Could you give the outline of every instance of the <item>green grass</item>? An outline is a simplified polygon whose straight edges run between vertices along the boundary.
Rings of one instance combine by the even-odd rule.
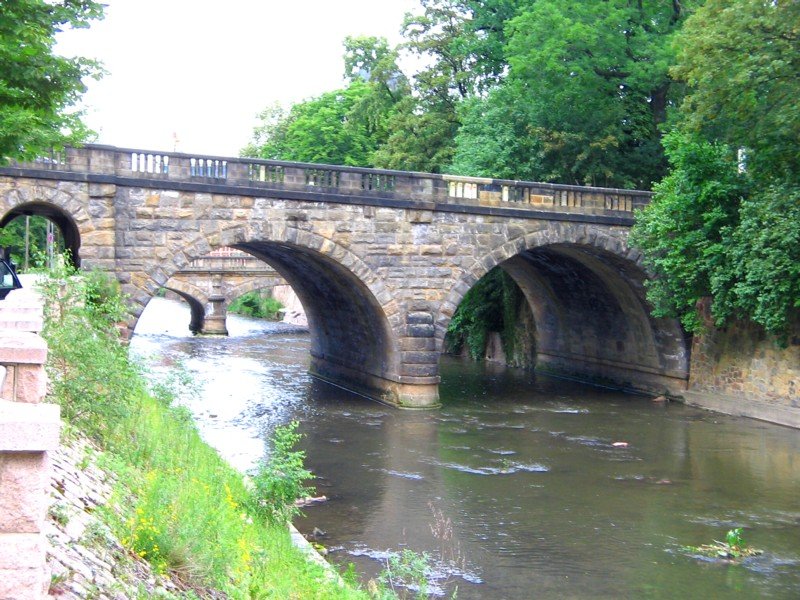
[[[59,402],[71,426],[92,438],[105,452],[103,464],[117,473],[118,481],[106,518],[126,549],[150,562],[158,572],[174,574],[199,591],[210,588],[222,591],[233,598],[330,599],[369,598],[366,592],[329,581],[322,567],[310,562],[292,544],[286,526],[271,524],[254,512],[252,497],[242,476],[201,439],[187,410],[171,405],[169,396],[160,390],[157,398],[149,393],[147,381],[119,342],[114,323],[120,320],[122,304],[113,285],[103,284],[100,275],[87,277],[63,270],[43,285],[47,311],[44,335],[50,345],[49,370],[55,402]]]

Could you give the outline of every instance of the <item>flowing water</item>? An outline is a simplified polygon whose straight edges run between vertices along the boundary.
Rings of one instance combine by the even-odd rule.
[[[308,377],[308,335],[283,325],[229,316],[229,338],[193,338],[188,333],[189,311],[180,304],[155,298],[141,319],[131,346],[162,368],[181,361],[198,383],[199,395],[186,399],[205,438],[236,466],[246,471],[268,450],[265,441],[275,426],[299,419],[309,468],[317,475],[317,492],[330,500],[310,507],[296,525],[330,549],[329,560],[342,565],[353,563],[366,580],[382,570],[388,555],[406,548],[430,554],[432,590],[450,594],[456,589],[459,600],[478,598],[800,598],[800,431],[598,389],[518,371],[442,358],[441,410],[416,412],[391,409]],[[745,540],[765,553],[736,564],[694,556],[682,547],[720,540],[733,527],[743,527]]]

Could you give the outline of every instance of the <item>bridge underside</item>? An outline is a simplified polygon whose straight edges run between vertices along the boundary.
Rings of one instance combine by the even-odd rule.
[[[556,244],[526,251],[506,261],[502,266],[519,285],[528,301],[536,324],[535,349],[538,370],[594,383],[651,392],[678,391],[685,389],[688,376],[689,357],[683,332],[676,321],[652,318],[645,296],[644,284],[645,274],[635,263],[597,248],[568,244]]]
[[[314,376],[362,395],[395,405],[409,407],[434,405],[438,399],[438,387],[436,383],[422,385],[410,384],[401,376],[399,355],[395,339],[383,309],[362,281],[352,272],[321,253],[294,244],[267,242],[250,242],[233,246],[263,259],[284,277],[299,298],[306,312],[310,334],[310,373]]]

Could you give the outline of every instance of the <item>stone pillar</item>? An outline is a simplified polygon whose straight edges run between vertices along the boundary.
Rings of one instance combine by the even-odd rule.
[[[201,333],[208,335],[228,335],[226,324],[227,313],[226,300],[224,296],[213,296],[209,298],[209,303],[211,308],[210,313],[206,315]]]
[[[24,600],[45,598],[49,585],[49,574],[46,564],[47,541],[42,532],[48,504],[49,463],[48,452],[57,448],[59,441],[60,419],[59,406],[40,403],[46,390],[46,378],[44,367],[47,351],[45,342],[35,332],[41,331],[42,317],[41,302],[28,288],[11,293],[0,305],[0,369],[2,375],[0,407],[0,600]]]

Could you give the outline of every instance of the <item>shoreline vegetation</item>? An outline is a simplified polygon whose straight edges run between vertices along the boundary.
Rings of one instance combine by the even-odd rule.
[[[115,282],[101,273],[81,274],[63,267],[42,280],[41,290],[45,298],[45,326],[43,334],[49,345],[48,369],[53,400],[61,405],[66,438],[87,437],[102,450],[101,466],[113,474],[116,483],[110,500],[99,512],[130,556],[148,561],[155,572],[178,581],[187,591],[183,597],[278,598],[368,598],[376,596],[359,589],[353,581],[343,584],[332,579],[323,567],[308,560],[304,553],[293,545],[286,524],[265,518],[244,476],[229,465],[201,439],[188,411],[172,403],[181,380],[149,384],[139,367],[131,361],[115,326],[124,319],[125,305]]]
[[[279,320],[281,317],[281,312],[284,308],[283,304],[267,293],[256,290],[257,291],[248,292],[237,298],[229,305],[228,312],[240,315],[271,320]]]

